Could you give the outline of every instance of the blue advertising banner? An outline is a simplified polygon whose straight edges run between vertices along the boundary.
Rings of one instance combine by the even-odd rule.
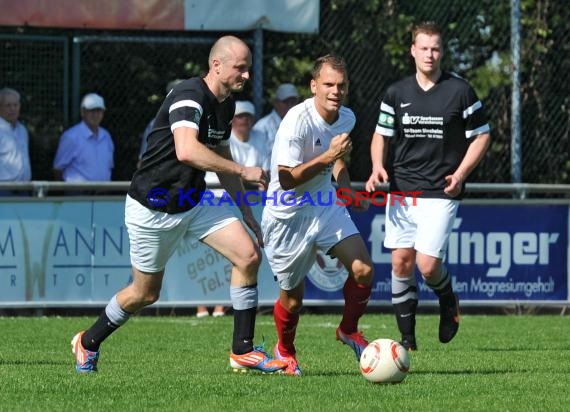
[[[128,284],[131,278],[128,235],[124,226],[124,202],[120,200],[67,200],[63,201],[24,201],[0,203],[0,307],[102,306],[120,289]],[[569,303],[569,206],[565,204],[486,204],[461,204],[450,239],[446,263],[452,275],[454,287],[463,303],[488,304],[501,304],[506,302]],[[220,255],[194,238],[185,238],[174,252],[167,266],[159,305],[192,306],[198,304],[229,304],[229,280],[231,265]],[[384,226],[384,208],[373,207],[366,212],[352,214],[370,251],[376,269],[371,305],[390,305],[390,251],[383,248]],[[320,252],[307,278],[305,301],[306,305],[343,304],[342,288],[348,272],[337,261]],[[265,258],[259,272],[259,301],[261,305],[272,305],[278,294],[278,288]],[[417,274],[421,301],[434,301],[435,297]],[[253,207],[256,217],[260,219],[261,207]]]
[[[569,300],[569,255],[568,251],[569,209],[567,205],[509,204],[461,204],[450,239],[445,261],[452,276],[454,288],[462,302],[565,302]],[[368,244],[375,270],[375,278],[371,304],[390,303],[390,278],[391,274],[390,251],[383,247],[385,217],[383,208],[371,208],[365,213],[350,213]],[[306,294],[307,299],[328,300],[342,300],[342,286],[338,280],[346,275],[332,263],[327,265],[319,265],[321,270],[313,270],[308,279]],[[422,280],[420,275],[416,272],[420,300],[435,300],[435,296]],[[320,272],[329,273],[328,278]]]

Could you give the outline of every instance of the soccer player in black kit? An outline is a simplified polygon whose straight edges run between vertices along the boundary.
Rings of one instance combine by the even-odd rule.
[[[234,370],[259,370],[263,372],[274,372],[284,369],[288,364],[269,357],[263,349],[253,345],[255,321],[258,302],[257,273],[260,262],[260,252],[243,225],[226,206],[199,205],[201,194],[206,188],[204,177],[205,171],[217,172],[222,185],[234,200],[237,191],[244,192],[243,181],[266,186],[268,178],[262,168],[242,166],[232,161],[229,140],[235,105],[231,92],[241,91],[248,78],[252,59],[248,46],[237,37],[224,36],[213,45],[209,57],[209,70],[204,78],[194,77],[177,84],[167,96],[157,114],[154,127],[148,138],[148,147],[142,159],[142,165],[134,174],[126,199],[125,222],[129,235],[133,282],[114,295],[98,319],[90,328],[75,335],[72,341],[72,349],[76,357],[76,370],[80,373],[96,372],[100,344],[135,312],[158,300],[166,263],[186,233],[194,236],[226,257],[232,264],[230,294],[234,311],[234,330],[230,363]],[[248,205],[240,205],[243,220],[256,236],[258,245],[263,246],[261,231]]]
[[[409,350],[417,350],[415,330],[418,295],[414,270],[416,265],[424,280],[438,297],[440,309],[439,340],[445,344],[453,339],[459,329],[459,303],[452,287],[451,276],[442,262],[459,204],[464,192],[466,179],[483,157],[490,142],[490,127],[481,102],[468,83],[454,74],[442,71],[440,65],[443,52],[441,31],[435,23],[427,22],[415,26],[412,35],[411,54],[415,60],[416,74],[395,83],[388,88],[381,103],[379,116],[371,144],[372,172],[365,189],[372,192],[381,182],[389,182],[390,192],[420,192],[415,203],[412,196],[400,202],[391,196],[386,209],[384,246],[392,250],[392,300],[403,346]]]

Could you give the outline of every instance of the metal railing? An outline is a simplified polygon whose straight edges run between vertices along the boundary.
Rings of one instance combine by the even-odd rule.
[[[130,181],[102,182],[76,182],[44,181],[31,181],[29,182],[0,182],[0,192],[7,198],[7,192],[17,198],[19,193],[26,193],[37,198],[51,197],[53,193],[63,194],[77,192],[88,193],[94,195],[100,194],[111,195],[124,195],[128,190]],[[468,194],[502,194],[511,195],[516,198],[524,199],[532,195],[556,195],[570,198],[570,184],[542,184],[520,183],[466,183],[466,190]],[[364,190],[365,182],[353,182],[352,187],[356,190]],[[379,185],[377,190],[388,191],[388,184]],[[211,185],[210,189],[219,189],[220,185]]]

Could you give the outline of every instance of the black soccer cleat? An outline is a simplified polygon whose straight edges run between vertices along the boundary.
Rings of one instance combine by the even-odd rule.
[[[440,300],[440,313],[439,336],[440,343],[447,343],[451,341],[458,332],[460,319],[459,308],[459,301],[457,295],[453,293],[453,300],[449,303],[442,303]]]
[[[409,352],[417,351],[417,346],[415,336],[411,335],[402,335],[402,340],[401,338],[400,344]]]

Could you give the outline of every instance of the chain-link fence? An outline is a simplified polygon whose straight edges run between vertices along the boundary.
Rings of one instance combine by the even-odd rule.
[[[310,69],[314,58],[331,51],[343,55],[349,65],[350,91],[348,104],[357,115],[357,125],[352,135],[355,144],[350,168],[354,180],[366,180],[370,172],[369,142],[376,122],[380,100],[388,85],[413,71],[413,63],[409,55],[410,31],[414,23],[435,19],[444,29],[444,69],[458,73],[470,82],[486,105],[491,119],[493,144],[487,155],[470,180],[477,182],[511,182],[512,95],[511,0],[481,0],[476,2],[427,0],[321,0],[320,31],[315,35],[282,33],[264,31],[262,56],[264,109],[270,111],[272,92],[280,82],[292,82],[298,85],[305,97],[309,96]],[[207,56],[212,42],[223,33],[184,33],[114,32],[112,37],[106,32],[60,30],[18,29],[25,33],[15,34],[14,28],[0,28],[0,65],[1,69],[0,85],[17,88],[23,96],[22,118],[30,128],[34,179],[46,179],[50,177],[53,154],[61,131],[76,121],[80,95],[93,91],[104,95],[108,107],[103,124],[112,134],[116,148],[115,180],[129,180],[135,168],[142,130],[156,112],[165,94],[166,84],[173,79],[201,74],[207,70]],[[564,77],[570,70],[570,14],[564,0],[521,0],[521,45],[520,110],[522,122],[522,181],[530,183],[570,183],[569,145],[570,117],[570,89]],[[250,85],[239,97],[253,99],[254,95]],[[240,37],[251,39],[255,33],[237,33]],[[52,35],[49,39],[39,33]]]
[[[409,53],[412,24],[427,20],[437,21],[444,31],[444,69],[458,73],[472,84],[485,104],[491,119],[493,143],[487,155],[470,180],[477,182],[511,182],[511,110],[512,96],[511,0],[482,0],[471,2],[460,0],[424,0],[420,1],[398,0],[380,1],[322,0],[321,5],[320,32],[318,36],[298,36],[299,42],[293,42],[288,34],[267,33],[264,52],[266,68],[264,73],[271,72],[272,64],[283,65],[289,73],[296,66],[302,68],[300,52],[310,49],[312,57],[332,51],[344,56],[349,65],[351,82],[349,106],[357,113],[357,124],[352,136],[356,138],[351,173],[357,180],[366,180],[370,172],[369,143],[377,118],[379,101],[388,86],[397,79],[413,73],[414,68]],[[570,71],[570,9],[564,0],[521,1],[520,12],[521,53],[520,83],[522,130],[522,181],[530,183],[570,183],[569,140],[570,124],[570,86],[563,76]],[[272,83],[276,80],[269,75],[267,81]],[[296,77],[299,82],[307,79]]]
[[[130,180],[137,163],[142,134],[147,124],[155,115],[167,92],[166,87],[172,80],[206,74],[209,50],[216,38],[192,37],[176,37],[158,38],[154,37],[100,36],[79,36],[74,38],[74,46],[73,61],[78,73],[73,76],[80,90],[79,97],[89,92],[96,92],[104,96],[107,102],[104,124],[111,132],[115,145],[115,170],[112,177],[116,180]],[[75,119],[79,118],[79,100],[73,106],[72,112]]]
[[[10,87],[19,91],[22,96],[22,118],[28,128],[30,136],[30,155],[34,180],[48,180],[52,178],[51,165],[58,139],[69,119],[68,105],[69,95],[69,80],[68,71],[69,63],[68,40],[66,36],[17,35],[0,33],[0,87]]]

